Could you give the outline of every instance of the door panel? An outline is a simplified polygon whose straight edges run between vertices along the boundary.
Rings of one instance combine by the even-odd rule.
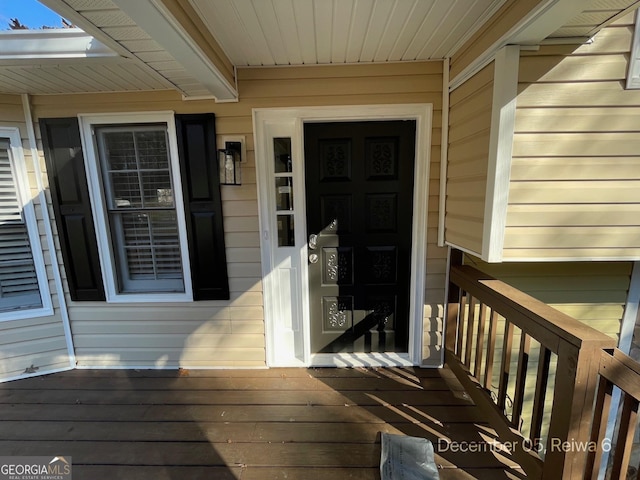
[[[410,295],[411,239],[415,145],[415,121],[374,121],[349,123],[305,123],[305,160],[307,232],[309,236],[309,274],[311,334],[312,353],[362,352],[407,352]]]

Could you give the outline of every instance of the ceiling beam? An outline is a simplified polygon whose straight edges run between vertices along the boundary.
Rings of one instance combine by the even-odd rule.
[[[192,16],[183,2],[179,0],[112,0],[115,5],[125,13],[177,61],[219,101],[237,101],[238,97],[232,64],[207,30],[198,25],[199,18]]]

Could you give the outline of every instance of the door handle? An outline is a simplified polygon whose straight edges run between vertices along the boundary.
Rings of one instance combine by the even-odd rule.
[[[315,264],[318,262],[319,258],[317,254],[313,253],[309,255],[309,263],[314,264]]]
[[[308,243],[309,249],[314,250],[317,248],[317,243],[318,235],[316,234],[311,234],[310,236],[309,234],[309,239]]]

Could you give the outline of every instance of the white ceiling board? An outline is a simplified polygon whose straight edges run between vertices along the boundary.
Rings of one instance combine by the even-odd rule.
[[[285,45],[283,35],[283,28],[288,29],[287,24],[280,20],[276,15],[275,6],[272,2],[256,2],[254,5],[256,16],[261,21],[257,22],[260,27],[260,31],[271,56],[276,64],[285,64],[289,62],[288,54]],[[262,29],[262,25],[268,31],[278,32],[280,34],[265,39]]]
[[[393,9],[393,2],[385,2],[375,1],[371,16],[367,28],[364,44],[362,49],[360,62],[374,62],[376,54],[382,42],[385,41],[385,33],[387,26],[391,20],[390,16]],[[358,19],[354,19],[354,22],[361,21]]]
[[[323,64],[331,63],[331,52],[333,29],[333,0],[322,2],[314,2],[313,5],[315,40],[316,59],[314,63]],[[301,35],[308,35],[308,32],[302,31]]]
[[[402,34],[409,26],[410,20],[415,8],[415,2],[397,2],[390,13],[388,21],[380,43],[375,55],[375,60],[378,61],[400,60],[401,58],[393,59],[392,52],[402,39]]]
[[[239,66],[287,65],[345,63],[363,63],[444,58],[460,40],[479,28],[478,18],[485,18],[503,4],[506,0],[189,0],[233,63]]]
[[[282,35],[282,42],[286,51],[287,57],[292,64],[303,64],[302,53],[303,46],[299,45],[298,26],[296,22],[295,10],[291,0],[274,0],[273,4],[275,13],[278,19],[279,25],[279,29]]]
[[[298,40],[297,44],[290,46],[295,49],[297,45],[298,54],[290,56],[291,60],[290,64],[297,64],[292,61],[296,58],[302,58],[302,64],[315,64],[317,60],[316,49],[316,37],[315,32],[316,28],[314,19],[313,0],[292,0],[296,23],[291,28],[296,30]]]

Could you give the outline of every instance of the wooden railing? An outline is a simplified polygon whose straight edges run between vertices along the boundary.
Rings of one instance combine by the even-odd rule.
[[[614,339],[564,314],[520,291],[469,266],[453,266],[450,270],[450,298],[446,336],[447,362],[496,431],[502,444],[509,446],[513,458],[531,478],[556,479],[582,479],[587,465],[595,394],[603,349],[614,349]],[[522,413],[526,403],[528,414]],[[512,408],[505,414],[509,402]],[[595,456],[588,461],[598,462]]]
[[[602,460],[602,456],[605,450],[614,448],[613,460],[607,478],[616,479],[626,479],[627,475],[635,431],[637,427],[638,417],[638,408],[640,400],[640,364],[617,349],[600,352],[599,383],[594,413],[591,437],[591,444],[598,447],[589,452],[586,467],[585,479],[597,479]],[[622,409],[616,423],[617,434],[614,439],[606,437],[609,416],[614,386],[619,387],[623,394]]]

